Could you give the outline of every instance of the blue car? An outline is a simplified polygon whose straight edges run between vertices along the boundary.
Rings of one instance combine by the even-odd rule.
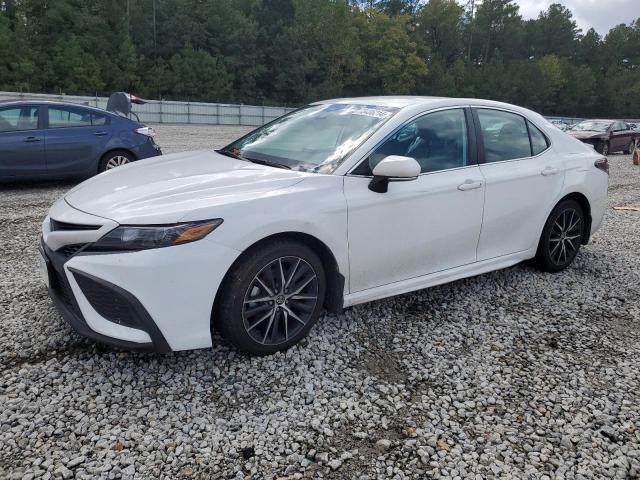
[[[96,174],[136,160],[161,155],[161,148],[155,143],[153,129],[131,119],[96,108],[69,103],[38,101],[0,101],[0,180],[14,180],[44,178],[87,178]]]

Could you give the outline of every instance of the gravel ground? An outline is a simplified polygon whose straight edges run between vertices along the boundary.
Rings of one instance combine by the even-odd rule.
[[[438,287],[350,308],[338,316],[326,315],[301,345],[268,358],[252,358],[239,354],[217,337],[213,349],[164,355],[122,352],[92,343],[74,334],[55,311],[37,275],[37,239],[39,225],[48,207],[70,184],[0,186],[0,461],[0,478],[232,478],[237,479],[304,478],[359,479],[448,478],[640,478],[640,213],[609,210],[604,226],[567,271],[554,275],[540,273],[523,265]],[[225,143],[244,129],[232,128],[159,126],[159,140],[166,152]],[[640,206],[640,167],[633,167],[629,156],[612,155],[610,205]]]

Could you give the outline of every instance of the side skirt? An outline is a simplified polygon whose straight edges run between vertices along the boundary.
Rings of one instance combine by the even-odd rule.
[[[462,266],[385,285],[345,295],[344,302],[345,307],[406,293],[447,283],[464,278],[470,277],[505,268],[512,266],[535,256],[535,249],[498,257]]]

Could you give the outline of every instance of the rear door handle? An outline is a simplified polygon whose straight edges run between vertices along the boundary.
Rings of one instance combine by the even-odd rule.
[[[541,175],[545,176],[549,176],[557,174],[561,171],[560,170],[556,168],[547,166],[541,171]]]
[[[37,142],[41,140],[42,139],[33,136],[29,136],[24,139],[24,142],[30,143],[35,142]]]
[[[99,131],[101,132],[95,132],[94,135],[97,136],[103,136],[107,135],[108,132],[104,131]]]
[[[464,183],[458,186],[458,190],[464,191],[476,189],[481,188],[483,183],[480,181],[476,181],[469,179],[467,179]]]

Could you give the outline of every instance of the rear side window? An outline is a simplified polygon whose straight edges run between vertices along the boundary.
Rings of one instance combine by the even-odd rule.
[[[62,107],[53,107],[49,106],[48,110],[49,128],[80,127],[91,126],[91,113],[85,110]]]
[[[107,116],[95,113],[91,113],[91,117],[92,125],[95,126],[101,126],[110,124],[110,120]]]
[[[549,146],[548,140],[544,134],[534,125],[531,122],[527,121],[528,126],[531,139],[531,144],[532,152],[533,156],[537,155],[541,153],[546,150]]]
[[[27,130],[34,130],[38,128],[38,106],[28,106],[26,107],[16,107],[1,109],[0,112],[0,132],[22,131]]]
[[[508,112],[486,109],[477,109],[477,112],[483,137],[485,152],[485,161],[488,163],[530,157],[531,155],[531,147],[526,122],[522,116]]]

